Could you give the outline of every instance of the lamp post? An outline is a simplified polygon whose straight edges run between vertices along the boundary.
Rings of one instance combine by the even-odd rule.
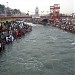
[[[6,2],[7,6],[8,9],[8,2]]]
[[[8,2],[6,2],[6,17],[8,14]]]
[[[28,9],[27,14],[29,17],[29,11]]]
[[[8,16],[8,2],[6,2],[7,6],[6,5],[7,10],[6,8],[6,13]]]
[[[5,17],[7,17],[7,12],[8,6],[8,2],[6,2],[5,14]]]

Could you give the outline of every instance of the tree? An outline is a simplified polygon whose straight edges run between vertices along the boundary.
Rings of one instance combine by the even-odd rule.
[[[21,11],[19,9],[15,9],[11,12],[14,14],[21,14]]]
[[[11,9],[5,7],[5,6],[0,4],[0,14],[5,14],[5,9],[6,11],[7,16],[8,15],[17,14],[21,14],[21,11],[18,9],[13,9],[9,8]]]
[[[0,14],[4,14],[5,12],[5,6],[0,4]]]

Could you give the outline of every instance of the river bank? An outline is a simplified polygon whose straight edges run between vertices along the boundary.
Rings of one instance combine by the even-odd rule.
[[[9,44],[13,42],[13,41],[18,39],[19,38],[20,38],[26,34],[28,32],[32,31],[32,26],[29,25],[24,23],[25,22],[18,21],[14,21],[10,22],[6,21],[6,23],[2,22],[0,24],[0,51],[4,49],[5,49],[5,44]]]

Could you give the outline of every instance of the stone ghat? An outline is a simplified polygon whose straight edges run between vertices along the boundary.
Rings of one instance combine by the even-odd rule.
[[[73,25],[68,25],[64,24],[66,25],[58,24],[49,24],[50,26],[59,28],[60,29],[64,30],[68,32],[73,33],[75,34],[75,26]]]

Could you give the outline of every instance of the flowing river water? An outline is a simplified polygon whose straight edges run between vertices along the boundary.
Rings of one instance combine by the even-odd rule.
[[[48,26],[39,25],[37,24],[38,25],[34,24],[30,24],[33,25],[32,30],[30,33],[28,33],[20,39],[17,39],[19,40],[13,42],[13,44],[6,45],[6,49],[0,53],[0,75],[75,75],[75,54],[74,56],[75,52],[75,35],[71,33],[66,32],[57,28],[52,27]]]

